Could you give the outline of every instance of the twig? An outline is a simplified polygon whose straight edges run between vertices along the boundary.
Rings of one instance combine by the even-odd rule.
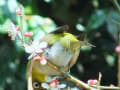
[[[118,53],[118,85],[120,88],[120,53]],[[118,42],[120,46],[120,31],[119,33],[119,41]]]
[[[54,65],[49,61],[48,60],[48,65],[52,68],[56,70],[56,71],[60,73],[66,78],[80,86],[88,90],[93,90],[95,89],[91,87],[87,84],[73,76],[69,74],[68,74],[61,70],[55,65]]]
[[[32,83],[32,76],[28,76],[27,84],[28,88],[28,90],[33,90]]]
[[[23,28],[24,16],[24,12],[22,12],[24,9],[24,7],[20,4],[19,3],[21,13],[23,14],[20,16],[20,24],[21,30],[20,30],[22,37],[22,44],[24,44],[24,37],[23,32]]]
[[[27,82],[28,80],[27,85],[28,83],[27,87],[28,85],[28,90],[34,90],[32,86],[32,68],[35,60],[32,60],[30,64],[30,68],[28,70],[28,77]]]
[[[92,85],[92,87],[101,89],[101,90],[105,89],[110,90],[119,90],[119,87],[117,87],[113,86],[115,87],[110,86],[112,87],[108,86],[102,86]]]
[[[118,0],[112,0],[113,3],[117,9],[120,14],[120,5],[118,4]]]

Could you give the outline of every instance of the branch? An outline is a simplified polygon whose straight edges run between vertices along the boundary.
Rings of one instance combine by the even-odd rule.
[[[28,75],[27,82],[27,86],[28,90],[34,90],[32,86],[32,68],[35,60],[32,60],[30,64],[30,68],[28,70]]]
[[[99,88],[103,90],[103,89],[112,90],[119,90],[119,87],[115,87],[111,86],[112,87],[108,86],[100,86],[92,85],[92,87],[97,88]]]
[[[60,75],[62,75],[66,78],[71,81],[84,88],[88,90],[94,90],[96,88],[91,87],[87,84],[82,81],[71,75],[66,73],[58,68],[57,66],[53,64],[49,61],[48,60],[48,65],[52,68],[56,70],[58,72],[62,74]]]
[[[49,61],[48,60],[48,65],[52,68],[56,70],[58,72],[62,74],[60,75],[62,75],[69,80],[84,88],[88,90],[102,90],[100,89],[104,90],[103,89],[115,90],[119,90],[119,87],[115,87],[105,86],[98,86],[94,85],[90,86],[82,81],[71,75],[66,73],[58,68],[57,66],[53,64]]]

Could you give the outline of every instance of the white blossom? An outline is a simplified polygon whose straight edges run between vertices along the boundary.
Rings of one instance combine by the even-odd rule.
[[[16,30],[16,26],[11,22],[10,23],[10,28],[8,30],[8,35],[10,36],[12,40],[15,40],[18,36],[21,40],[22,38],[22,36],[20,31]]]
[[[46,89],[49,90],[49,89],[52,90],[59,90],[66,87],[66,84],[58,84],[56,88],[54,85],[53,85],[46,83],[42,83],[41,86]]]
[[[43,50],[48,47],[46,46],[48,45],[47,42],[39,42],[41,43],[34,41],[33,41],[31,45],[26,45],[25,48],[25,52],[31,55],[27,58],[30,59],[38,54],[44,53],[43,52]],[[41,63],[45,64],[47,62],[45,60]]]
[[[45,83],[43,83],[40,85],[44,88],[50,90],[48,89],[53,90],[60,90],[61,88],[65,88],[66,86],[66,84],[60,84],[59,81],[58,77],[53,77],[53,78],[49,76],[45,78],[49,80],[45,80],[48,82]]]

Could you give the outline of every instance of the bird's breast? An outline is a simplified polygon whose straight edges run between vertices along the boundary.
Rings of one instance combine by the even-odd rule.
[[[72,58],[73,54],[73,52],[63,47],[61,43],[60,42],[56,42],[56,43],[51,46],[51,47],[46,49],[43,55],[54,64],[60,67],[63,67],[67,66]]]

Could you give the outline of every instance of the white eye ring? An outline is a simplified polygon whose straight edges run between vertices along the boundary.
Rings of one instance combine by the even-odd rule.
[[[34,82],[33,85],[34,88],[39,88],[40,86],[38,82]]]

